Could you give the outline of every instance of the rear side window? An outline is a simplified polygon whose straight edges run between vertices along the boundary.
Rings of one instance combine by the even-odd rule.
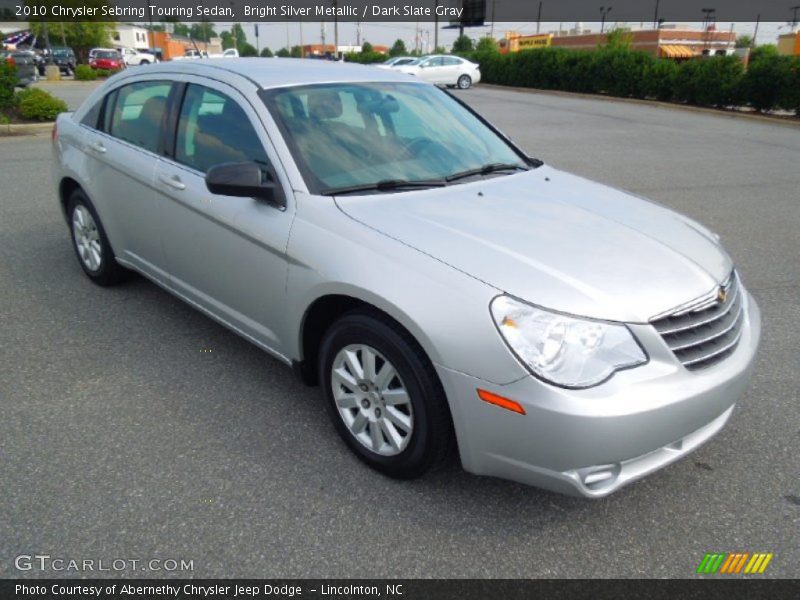
[[[175,152],[175,160],[204,173],[214,165],[230,162],[252,161],[267,166],[267,156],[252,124],[243,109],[231,98],[221,93],[199,85],[190,84],[187,88],[180,114]]]
[[[105,99],[105,97],[95,103],[84,116],[81,122],[84,125],[93,129],[98,129],[98,122]]]
[[[171,84],[167,82],[148,82],[136,83],[124,86],[116,91],[116,100],[113,104],[109,123],[106,130],[113,136],[152,152],[157,152],[162,133],[166,113],[167,101],[171,88]]]

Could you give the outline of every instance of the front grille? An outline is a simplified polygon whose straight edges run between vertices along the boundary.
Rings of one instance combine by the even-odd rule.
[[[650,321],[684,367],[693,371],[710,367],[720,362],[733,353],[740,339],[744,317],[744,300],[737,274],[734,270],[719,289],[667,315],[654,318]],[[720,300],[720,290],[724,291],[724,300]]]

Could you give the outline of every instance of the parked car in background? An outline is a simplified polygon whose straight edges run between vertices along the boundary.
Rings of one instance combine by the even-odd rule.
[[[90,67],[94,69],[113,70],[117,70],[125,68],[125,63],[120,53],[115,50],[98,50],[89,61]]]
[[[396,67],[400,71],[414,75],[425,81],[436,84],[467,89],[481,80],[479,65],[463,58],[449,55],[432,55],[422,57],[414,62]]]
[[[52,63],[59,67],[62,74],[69,75],[74,74],[75,68],[77,62],[75,53],[70,47],[52,47],[51,49]]]
[[[416,61],[418,57],[410,57],[407,56],[403,57],[394,57],[389,59],[382,63],[375,65],[379,68],[393,68],[401,66],[410,64]]]
[[[126,47],[124,47],[119,50],[126,65],[129,66],[136,66],[157,63],[158,61],[157,57],[153,54]]]
[[[590,497],[604,496],[689,454],[724,428],[753,371],[760,334],[760,312],[716,234],[693,220],[631,194],[566,173],[530,156],[463,102],[430,84],[399,72],[305,60],[277,59],[165,64],[127,71],[99,86],[76,113],[61,113],[53,133],[54,182],[77,261],[88,278],[102,287],[121,282],[132,268],[291,366],[306,383],[320,385],[332,422],[348,447],[364,462],[391,477],[412,478],[443,462],[456,447],[467,470]],[[88,322],[113,316],[87,313]],[[329,437],[319,433],[319,453]]]
[[[26,87],[35,82],[38,78],[38,73],[34,53],[26,50],[0,50],[0,60],[15,66],[18,80],[17,86],[22,87]]]
[[[194,60],[206,58],[214,59],[225,58],[238,58],[239,54],[238,50],[234,48],[229,48],[220,53],[214,53],[210,54],[204,51],[194,49],[186,50],[182,57],[176,57],[172,59],[177,61],[188,60]]]

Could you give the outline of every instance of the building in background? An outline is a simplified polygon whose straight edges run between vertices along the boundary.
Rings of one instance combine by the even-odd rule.
[[[658,29],[627,30],[624,34],[629,37],[631,49],[648,53],[658,57],[677,59],[686,59],[706,55],[734,55],[736,34],[731,31],[717,31],[712,27],[706,30],[670,25],[665,25]],[[536,35],[522,36],[513,32],[507,33],[505,39],[500,40],[500,51],[504,53],[547,47],[558,47],[579,50],[595,50],[607,44],[608,38],[607,33],[591,32],[577,28],[572,30]]]
[[[779,35],[777,45],[778,53],[787,56],[800,56],[800,30],[798,30],[793,32]]]
[[[209,42],[205,42],[166,32],[151,31],[149,34],[153,45],[151,46],[160,60],[171,60],[177,57],[183,57],[188,50],[199,50],[210,55],[213,54],[221,54],[223,51],[221,40],[219,37],[211,38]]]
[[[149,35],[148,29],[134,24],[122,23],[118,23],[115,30],[112,34],[112,43],[115,48],[123,48],[125,47],[143,51],[153,48]]]
[[[333,44],[325,44],[325,47],[321,44],[306,44],[302,46],[303,56],[308,57],[328,57],[333,56],[336,48]],[[358,45],[339,45],[338,50],[339,54],[358,53],[362,51],[362,46]],[[389,47],[380,45],[373,45],[373,52],[384,54],[388,54]]]

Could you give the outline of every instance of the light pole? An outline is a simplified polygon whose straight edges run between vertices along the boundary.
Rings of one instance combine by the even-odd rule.
[[[704,55],[710,52],[709,48],[710,38],[710,30],[711,24],[714,18],[715,8],[704,8],[700,10],[704,15],[704,27],[705,31],[704,42]]]
[[[789,8],[793,13],[793,17],[791,22],[791,26],[793,31],[797,27],[798,21],[798,12],[800,9],[800,5],[795,6]]]
[[[604,27],[607,14],[612,10],[611,6],[606,7],[601,5],[600,9],[601,15],[601,29],[600,33],[602,34],[604,31]]]
[[[653,25],[654,29],[658,29],[659,27],[659,8],[660,0],[656,0],[655,5],[655,9]]]

